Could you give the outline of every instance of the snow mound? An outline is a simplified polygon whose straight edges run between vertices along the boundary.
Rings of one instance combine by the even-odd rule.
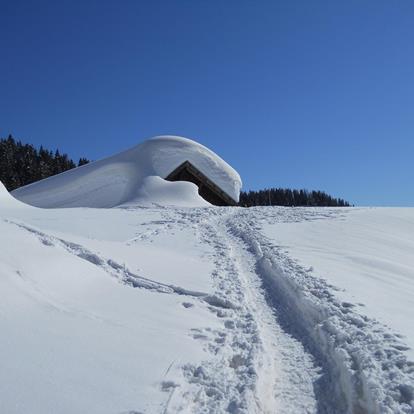
[[[160,136],[148,140],[130,149],[105,159],[94,162],[23,187],[13,191],[13,196],[26,203],[34,206],[48,208],[71,207],[84,207],[107,208],[131,203],[140,204],[156,203],[165,205],[196,206],[209,205],[197,193],[197,188],[194,184],[182,182],[168,183],[154,177],[163,179],[184,162],[188,161],[195,166],[207,177],[235,201],[239,201],[239,194],[242,183],[239,174],[221,158],[206,147],[189,139],[175,136]]]
[[[188,182],[171,182],[164,180],[158,176],[148,176],[142,180],[142,182],[134,198],[125,203],[121,204],[124,206],[137,205],[145,206],[162,205],[173,205],[179,207],[198,207],[209,206],[210,204],[198,195],[198,188],[195,184]]]

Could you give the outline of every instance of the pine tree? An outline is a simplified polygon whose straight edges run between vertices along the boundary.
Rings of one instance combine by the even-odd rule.
[[[348,207],[349,203],[340,198],[335,198],[322,191],[308,191],[304,189],[299,190],[293,189],[271,188],[257,191],[241,192],[239,205],[244,206],[266,206],[270,205],[279,206],[337,206]]]
[[[89,163],[90,161],[87,159],[83,157],[81,157],[78,162],[78,166],[81,166]]]
[[[0,139],[0,180],[6,187],[10,191],[19,187],[76,167],[76,164],[69,158],[67,154],[61,154],[57,149],[54,154],[52,151],[45,150],[42,145],[38,150],[30,144],[24,144],[20,141],[16,141],[11,134],[7,139]],[[85,158],[81,158],[82,165],[90,162]]]

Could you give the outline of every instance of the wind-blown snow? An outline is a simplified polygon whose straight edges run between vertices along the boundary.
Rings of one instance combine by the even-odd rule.
[[[94,207],[99,208],[112,207],[131,202],[147,205],[152,202],[164,205],[186,206],[202,206],[209,205],[197,193],[195,184],[184,182],[162,183],[157,177],[164,178],[176,168],[185,161],[189,161],[233,199],[237,202],[242,184],[239,174],[215,153],[202,145],[186,138],[171,136],[160,136],[146,141],[126,151],[20,188],[12,192],[15,197],[24,202],[34,206],[48,208],[71,207]]]

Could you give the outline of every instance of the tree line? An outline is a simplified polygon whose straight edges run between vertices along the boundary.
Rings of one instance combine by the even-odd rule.
[[[25,144],[9,135],[8,138],[0,138],[0,181],[4,184],[9,192],[17,188],[68,170],[90,162],[86,158],[82,158],[76,163],[71,159],[65,153],[61,154],[58,149],[54,152],[44,149],[42,146],[38,149],[29,144]]]
[[[320,206],[343,207],[348,207],[351,205],[348,202],[340,198],[335,198],[322,191],[310,191],[303,189],[302,190],[278,188],[271,188],[262,190],[243,192],[240,193],[240,205],[248,207],[255,206]]]

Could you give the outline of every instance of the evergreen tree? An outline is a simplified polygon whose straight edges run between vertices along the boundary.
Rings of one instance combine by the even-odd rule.
[[[78,166],[81,166],[89,163],[90,161],[87,159],[83,157],[81,157],[78,162]]]
[[[333,206],[349,207],[351,204],[340,198],[335,198],[322,191],[309,191],[304,189],[298,190],[285,189],[281,188],[271,188],[257,191],[241,192],[239,205],[248,207],[253,206],[324,206]]]
[[[61,154],[57,149],[53,155],[52,151],[45,150],[42,145],[38,150],[30,144],[24,144],[20,141],[16,141],[10,134],[7,139],[0,139],[0,180],[5,186],[10,191],[19,187],[48,177],[52,175],[60,173],[76,167],[76,164],[69,158],[67,154]],[[79,166],[89,162],[86,158],[79,159]]]

